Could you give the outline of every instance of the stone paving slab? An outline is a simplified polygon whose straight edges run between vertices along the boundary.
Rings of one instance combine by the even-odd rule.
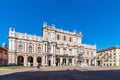
[[[114,69],[116,68],[99,67],[85,67],[87,68],[83,67],[85,68],[82,67],[82,68],[78,66],[61,66],[63,67],[59,66],[61,67],[41,67],[40,69],[34,68],[25,68],[21,69],[5,70],[0,70],[0,80],[120,80],[120,69],[118,68]]]

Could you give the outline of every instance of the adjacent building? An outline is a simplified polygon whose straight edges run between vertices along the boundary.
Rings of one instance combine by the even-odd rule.
[[[120,66],[120,48],[118,47],[111,47],[98,51],[97,52],[97,60],[96,63],[97,61],[97,66]]]
[[[95,59],[96,53],[96,45],[91,45],[83,44],[82,41],[82,33],[76,33],[76,31],[73,32],[65,31],[61,29],[57,29],[55,26],[55,25],[50,26],[45,22],[43,25],[42,32],[42,36],[33,35],[25,33],[16,32],[15,28],[12,29],[11,27],[9,30],[9,34],[8,38],[9,42],[9,54],[8,61],[9,65],[12,64],[28,66],[31,65],[31,66],[35,66],[39,64],[43,66],[52,66],[69,65],[76,65],[79,61],[81,57],[82,59],[83,60],[79,62],[81,63],[85,62],[88,66],[95,65],[96,61]],[[80,57],[78,58],[78,56],[80,53]]]
[[[4,66],[8,64],[8,49],[6,48],[6,44],[4,43],[3,43],[1,48],[0,46],[0,66]]]

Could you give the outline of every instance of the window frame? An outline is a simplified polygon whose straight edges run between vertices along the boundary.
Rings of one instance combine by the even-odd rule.
[[[57,34],[57,40],[60,40],[60,36],[61,35]]]
[[[64,41],[66,41],[66,36],[64,34]]]
[[[31,43],[30,43],[28,48],[28,52],[31,53],[33,52],[33,48]]]

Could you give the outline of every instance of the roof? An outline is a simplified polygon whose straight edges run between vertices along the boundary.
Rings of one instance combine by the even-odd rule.
[[[7,50],[9,49],[6,48],[0,47],[0,49]]]
[[[99,52],[106,51],[116,49],[120,49],[120,48],[116,46],[113,46],[102,50],[96,51]]]

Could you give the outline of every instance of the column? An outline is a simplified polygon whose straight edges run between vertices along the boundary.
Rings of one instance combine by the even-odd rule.
[[[25,54],[27,52],[26,49],[26,41],[25,44]]]
[[[45,44],[45,54],[46,52],[46,42]]]
[[[63,58],[61,56],[60,61],[60,65],[62,65],[62,62]]]
[[[91,66],[91,59],[89,59],[89,66]]]
[[[54,55],[56,52],[56,48],[54,44]]]
[[[58,63],[59,61],[58,66],[60,66],[60,58],[59,56],[59,60]]]
[[[8,64],[12,63],[11,62],[11,53],[9,51],[8,56]]]
[[[68,58],[66,58],[66,65],[68,65]]]
[[[104,66],[104,61],[102,59],[101,64],[101,66]]]
[[[13,53],[13,46],[14,48],[13,44],[13,40],[11,40],[11,50]]]
[[[86,63],[86,59],[84,59],[84,63]]]
[[[24,59],[24,66],[27,66],[27,56],[25,54]]]
[[[12,45],[11,43],[12,47],[12,52],[13,50],[12,55],[12,64],[16,64],[16,60],[15,51],[15,46],[16,48],[15,44],[15,40],[12,40]]]
[[[14,52],[11,54],[12,56],[11,60],[12,58],[12,64],[15,64],[16,62],[16,57]]]
[[[97,64],[96,59],[95,60],[94,58],[92,64],[93,62],[94,66],[96,66],[96,62]],[[101,66],[101,63],[100,64]]]
[[[45,64],[45,55],[43,55],[42,58],[42,64],[40,65],[44,66]]]
[[[45,53],[45,44],[43,44],[43,53]]]
[[[73,67],[75,64],[74,60],[76,59],[72,58],[72,63]]]
[[[15,59],[16,59],[16,66],[18,64],[17,60],[17,56]]]
[[[34,53],[38,52],[36,50],[36,44],[34,42]]]
[[[72,50],[72,54],[75,55],[74,47]]]
[[[47,49],[47,43],[46,46],[46,54],[48,52]]]
[[[46,54],[46,60],[45,65],[48,66],[48,56]]]
[[[52,55],[51,59],[52,57],[51,62],[52,67],[54,63],[54,56]]]
[[[53,45],[51,45],[51,52],[53,55]]]
[[[9,39],[9,51],[11,51],[12,47],[11,43],[11,39]]]
[[[12,40],[12,45],[14,46],[12,46],[14,53],[16,49],[15,44],[15,40]]]
[[[53,46],[53,55],[54,53],[54,44]]]
[[[54,62],[53,66],[57,65],[56,64],[56,57],[54,55]]]
[[[51,64],[52,66],[56,66],[56,62],[55,61],[56,59],[54,55],[53,55],[51,60]]]
[[[34,56],[33,61],[33,66],[36,66],[37,62],[36,64],[36,56]]]

